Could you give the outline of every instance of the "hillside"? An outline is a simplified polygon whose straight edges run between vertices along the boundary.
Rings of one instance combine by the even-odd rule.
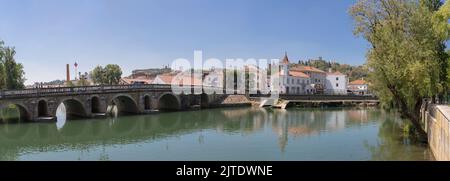
[[[319,59],[313,60],[315,59],[311,59],[306,61],[299,60],[297,64],[292,64],[291,66],[301,65],[306,66],[311,66],[317,68],[326,72],[328,72],[330,68],[334,71],[338,71],[345,74],[350,77],[350,81],[352,81],[357,79],[366,78],[367,76],[367,69],[364,65],[354,66],[346,64],[341,64],[336,62],[326,61],[319,57]]]

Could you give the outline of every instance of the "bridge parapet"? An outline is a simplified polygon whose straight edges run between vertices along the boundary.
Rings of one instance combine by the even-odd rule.
[[[164,84],[145,84],[143,85],[116,85],[94,86],[67,87],[47,88],[38,88],[18,90],[6,90],[0,91],[0,99],[12,99],[32,97],[59,96],[65,96],[85,94],[98,94],[111,93],[128,92],[151,91],[157,91],[171,92],[178,89],[185,94],[197,93],[193,90],[201,90],[200,94],[204,92],[210,92],[221,93],[226,92],[226,89],[219,88],[215,87],[201,86],[194,86],[174,88],[170,85]]]
[[[40,88],[17,90],[8,90],[0,91],[0,107],[12,105],[18,107],[21,112],[19,117],[28,120],[43,120],[54,119],[59,106],[63,103],[66,109],[66,114],[82,117],[91,117],[108,113],[116,107],[116,112],[137,114],[144,113],[149,113],[160,110],[172,110],[187,109],[198,106],[206,107],[217,99],[226,92],[235,92],[234,94],[239,94],[234,91],[216,87],[200,86],[186,86],[172,87],[172,85],[154,84],[148,84],[144,85],[119,85],[97,86],[69,87],[45,88]]]

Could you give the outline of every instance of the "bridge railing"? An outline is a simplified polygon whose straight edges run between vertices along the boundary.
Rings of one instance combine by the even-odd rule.
[[[67,94],[90,93],[103,93],[111,91],[130,91],[142,89],[171,90],[171,85],[155,84],[149,84],[147,85],[114,85],[92,86],[68,87],[44,88],[35,88],[19,90],[4,90],[0,91],[0,99],[17,97],[24,96],[31,96],[52,95]]]
[[[35,88],[19,90],[4,90],[0,91],[0,99],[18,98],[25,97],[45,96],[60,95],[92,94],[96,94],[116,92],[129,92],[146,90],[167,91],[172,91],[172,85],[166,84],[132,84],[130,85],[107,85],[91,86],[69,87],[42,88]],[[198,89],[202,90],[202,92],[207,92],[204,90],[209,90],[209,92],[214,92],[218,93],[220,92],[227,91],[227,89],[209,86],[196,85],[194,86],[190,86],[191,90]]]

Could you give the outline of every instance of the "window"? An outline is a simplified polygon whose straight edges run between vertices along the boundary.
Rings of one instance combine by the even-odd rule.
[[[294,80],[293,78],[291,83],[294,84]]]
[[[288,77],[287,80],[286,84],[289,84],[290,80]]]
[[[336,83],[336,87],[339,87],[339,85],[340,84]]]
[[[340,80],[339,79],[339,77],[336,77],[336,81]]]

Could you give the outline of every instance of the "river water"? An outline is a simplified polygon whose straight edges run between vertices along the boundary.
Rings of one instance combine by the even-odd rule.
[[[395,112],[388,112],[373,108],[361,109],[316,109],[294,108],[283,110],[279,110],[252,108],[226,108],[195,111],[163,113],[150,115],[126,116],[115,118],[76,120],[65,120],[63,116],[59,118],[57,123],[28,123],[0,124],[0,160],[190,160],[315,160],[428,160],[433,159],[426,145],[421,145],[413,142],[402,129],[404,123]]]

